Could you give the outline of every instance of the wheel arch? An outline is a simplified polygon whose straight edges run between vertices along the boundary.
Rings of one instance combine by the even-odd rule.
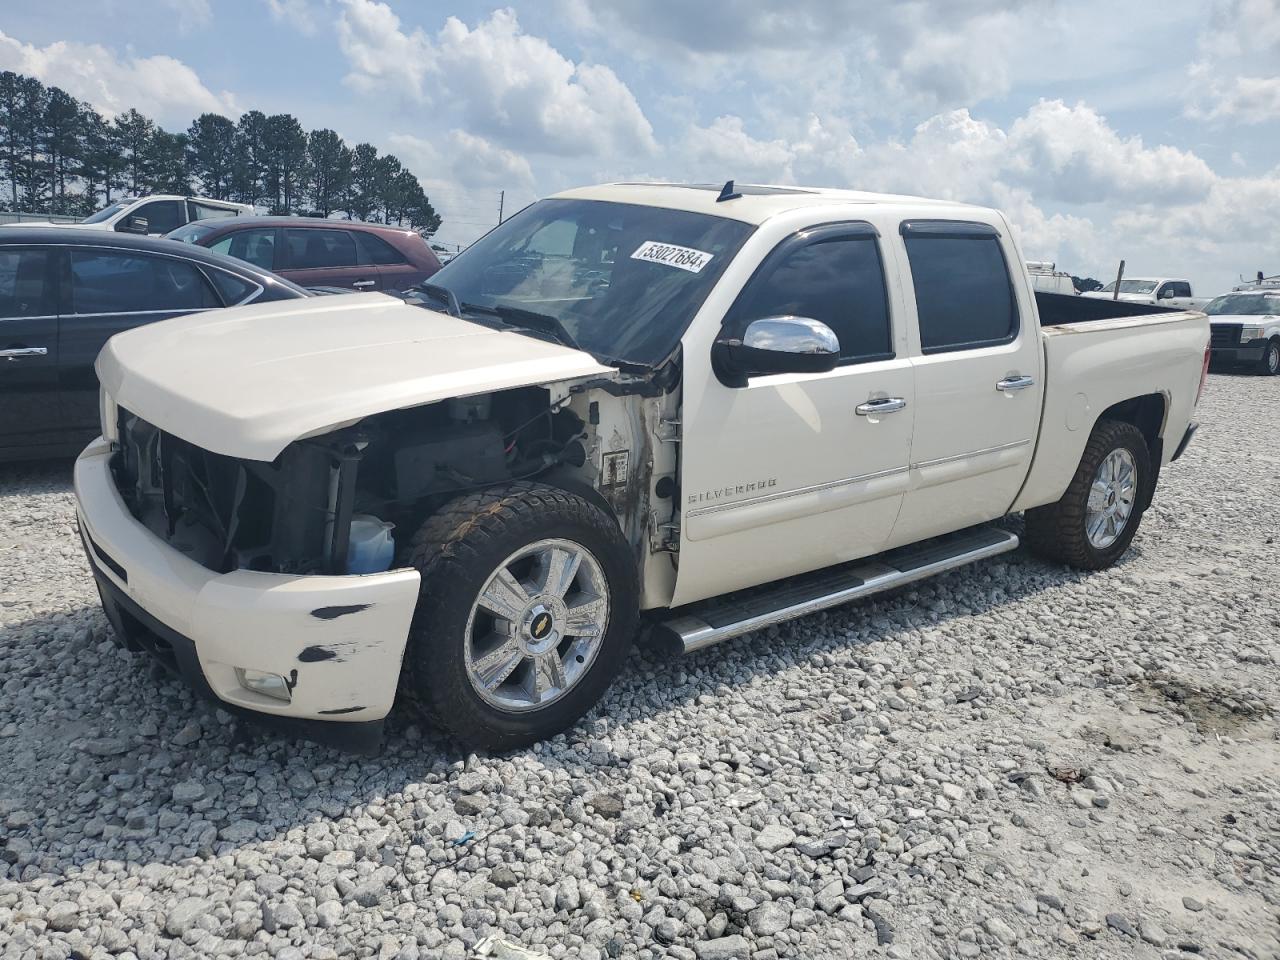
[[[1094,424],[1094,430],[1104,419],[1132,424],[1145,438],[1150,457],[1151,470],[1149,479],[1140,494],[1139,509],[1146,510],[1152,501],[1163,459],[1164,433],[1169,405],[1167,395],[1160,393],[1153,393],[1130,398],[1116,403],[1102,411]]]

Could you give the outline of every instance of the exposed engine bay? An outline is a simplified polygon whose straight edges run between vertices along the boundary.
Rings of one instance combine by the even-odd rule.
[[[674,497],[675,445],[657,442],[665,410],[676,398],[638,377],[632,387],[597,382],[520,388],[383,413],[323,435],[294,441],[272,463],[235,458],[201,449],[119,408],[113,470],[118,488],[131,513],[164,540],[204,566],[222,573],[240,569],[285,574],[342,574],[367,571],[349,568],[352,518],[373,518],[393,526],[398,554],[424,519],[453,498],[474,490],[523,479],[541,479],[591,496],[614,513],[643,565],[650,550],[661,552],[664,524],[668,529],[678,498]],[[661,510],[651,511],[657,467],[668,478],[657,487]]]

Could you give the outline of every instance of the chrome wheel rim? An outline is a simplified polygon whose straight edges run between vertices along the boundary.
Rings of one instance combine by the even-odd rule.
[[[564,539],[546,539],[527,545],[506,558],[486,580],[472,606],[466,629],[465,659],[468,678],[477,695],[488,704],[505,711],[520,712],[543,708],[566,695],[587,674],[602,644],[609,614],[607,583],[600,564],[587,548]]]
[[[1123,533],[1132,514],[1136,497],[1137,471],[1136,462],[1130,450],[1119,448],[1110,452],[1098,467],[1089,495],[1085,521],[1087,537],[1091,545],[1097,549],[1105,549],[1113,545]]]
[[[1269,373],[1273,375],[1280,372],[1280,345],[1272,344],[1268,347],[1267,360],[1267,365]]]

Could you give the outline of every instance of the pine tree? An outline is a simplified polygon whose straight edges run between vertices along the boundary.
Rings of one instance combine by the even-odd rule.
[[[359,143],[353,149],[350,181],[345,207],[349,218],[366,221],[371,218],[379,205],[380,179],[382,168],[376,148],[367,143]]]
[[[100,191],[103,196],[103,203],[109,205],[113,199],[113,191],[124,188],[125,182],[126,162],[117,146],[116,134],[112,124],[88,106],[83,106],[81,124],[84,134],[84,154],[80,169],[86,185],[82,198],[80,212],[87,215],[98,208],[97,200]]]
[[[327,128],[310,132],[307,148],[308,196],[313,213],[321,217],[329,217],[340,205],[350,182],[353,160],[351,151],[336,132]]]
[[[148,174],[148,186],[152,192],[185,195],[191,193],[190,173],[187,163],[188,137],[183,133],[171,133],[157,128],[153,133],[147,148],[146,163]]]
[[[268,132],[267,116],[260,111],[255,110],[243,114],[237,123],[235,141],[235,162],[233,168],[233,196],[240,202],[255,204],[265,197],[264,181],[266,166]]]
[[[134,108],[109,120],[57,87],[47,88],[35,78],[0,70],[0,194],[14,210],[76,214],[91,213],[101,198],[111,204],[115,191],[126,189],[133,195],[155,192],[190,194],[197,179],[203,192],[215,198],[268,203],[276,213],[309,212],[325,218],[342,209],[350,218],[407,224],[430,236],[442,222],[418,181],[393,154],[382,155],[368,142],[349,149],[338,134],[326,128],[307,133],[293,116],[250,111],[235,121],[209,112],[196,118],[185,133],[166,132]]]
[[[114,145],[122,157],[126,176],[125,187],[131,195],[137,196],[143,193],[150,179],[147,164],[148,147],[156,129],[154,123],[135,109],[131,109],[116,117],[113,123]]]
[[[214,199],[226,199],[231,195],[236,163],[236,123],[228,118],[217,114],[205,113],[196,119],[187,130],[189,162],[189,168],[199,181],[202,194]]]
[[[78,195],[74,191],[74,178],[78,176],[84,153],[81,104],[60,88],[52,87],[48,91],[40,126],[43,151],[47,165],[46,179],[50,196],[50,211],[56,214],[74,213],[79,207]]]

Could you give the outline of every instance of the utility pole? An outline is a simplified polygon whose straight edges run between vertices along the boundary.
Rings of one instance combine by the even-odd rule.
[[[505,190],[500,191],[498,224],[500,225],[503,221],[503,216],[505,197]]]
[[[1120,262],[1114,289],[1113,294],[1113,300],[1118,300],[1125,269],[1125,262],[1122,258]]]

